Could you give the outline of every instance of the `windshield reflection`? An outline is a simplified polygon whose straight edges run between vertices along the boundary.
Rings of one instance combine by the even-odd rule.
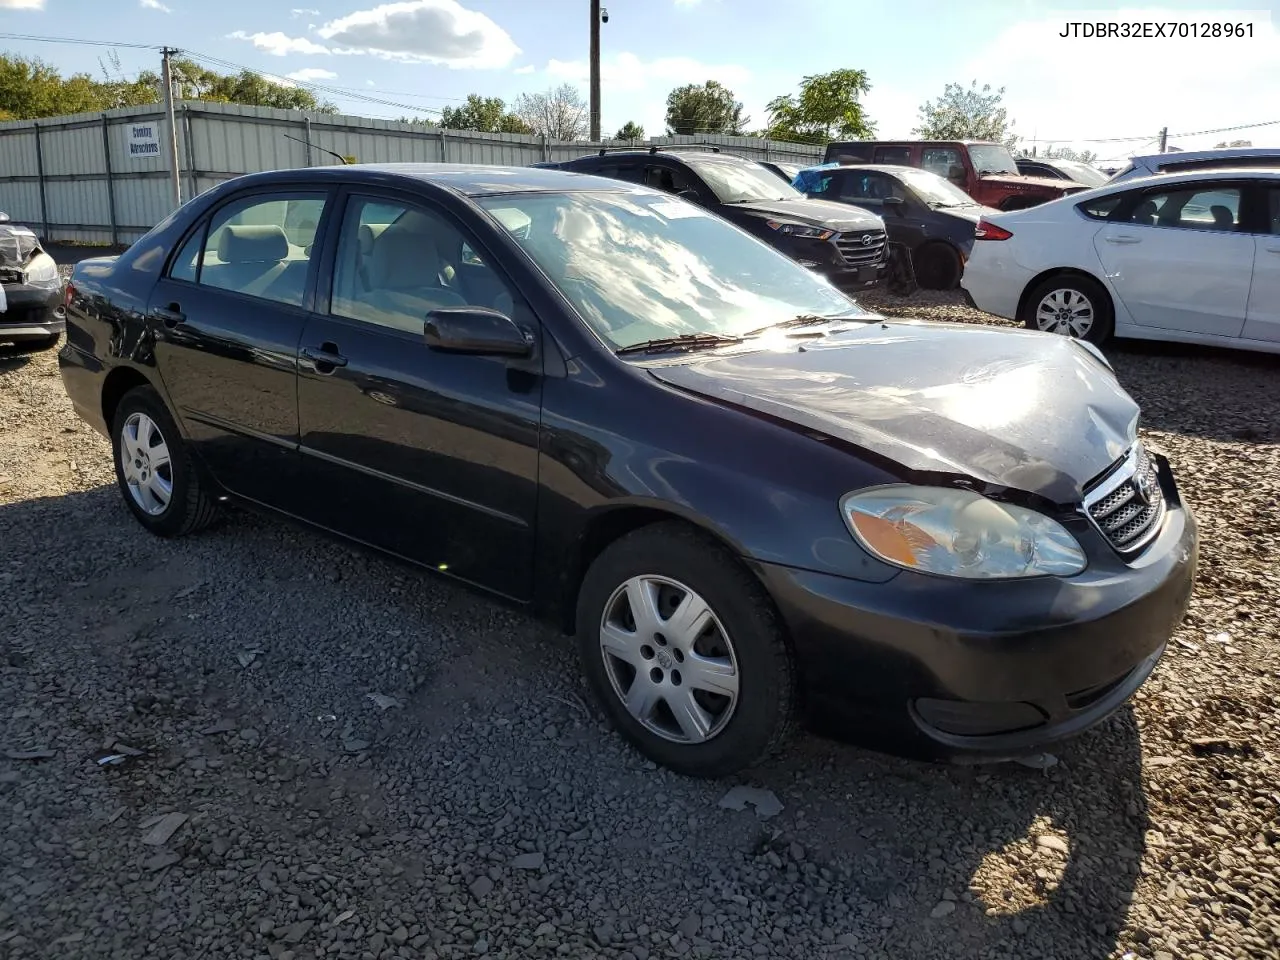
[[[873,318],[838,290],[764,243],[693,204],[646,189],[631,192],[504,195],[477,200],[499,221],[511,222],[517,213],[530,222],[516,239],[583,318],[607,343],[617,348],[648,340],[691,334],[738,336],[803,315]]]
[[[804,198],[802,194],[763,166],[753,163],[729,162],[703,157],[692,156],[684,158],[685,162],[698,173],[716,195],[720,202],[728,204],[756,201],[774,201]]]

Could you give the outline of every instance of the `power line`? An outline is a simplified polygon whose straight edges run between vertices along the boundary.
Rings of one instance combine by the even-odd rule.
[[[0,39],[34,42],[45,42],[104,47],[113,47],[159,51],[163,46],[156,44],[145,44],[124,42],[120,43],[74,38],[66,38],[7,33],[0,33]]]

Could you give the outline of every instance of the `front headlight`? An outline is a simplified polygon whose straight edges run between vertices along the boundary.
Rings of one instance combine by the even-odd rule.
[[[46,254],[38,254],[23,273],[25,283],[41,283],[55,281],[58,277],[58,268],[56,262]]]
[[[959,578],[992,579],[1078,574],[1086,568],[1086,556],[1072,535],[1056,521],[1036,511],[995,501],[968,490],[906,485],[893,485],[847,494],[840,502],[841,514],[854,537],[874,555],[891,564],[926,573]]]
[[[836,232],[826,228],[772,220],[766,220],[767,225],[772,229],[786,235],[808,239],[827,240]]]

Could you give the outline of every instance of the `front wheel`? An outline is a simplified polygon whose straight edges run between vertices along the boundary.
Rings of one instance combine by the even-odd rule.
[[[1037,285],[1026,298],[1019,318],[1027,328],[1064,335],[1101,345],[1111,336],[1114,326],[1111,302],[1107,293],[1097,281],[1080,275],[1069,274],[1049,278]]]
[[[948,290],[955,288],[959,282],[962,270],[962,264],[959,254],[954,248],[942,243],[931,243],[915,251],[914,259],[914,270],[920,286],[927,289]]]
[[[733,557],[695,531],[675,522],[644,527],[609,546],[589,569],[581,589],[577,613],[577,631],[585,674],[596,696],[616,728],[647,757],[678,772],[699,777],[721,777],[753,765],[780,749],[791,729],[795,705],[795,677],[792,659],[768,596]]]
[[[194,532],[210,524],[217,517],[217,504],[207,491],[173,420],[160,397],[150,386],[131,389],[120,401],[113,420],[112,439],[117,480],[126,504],[137,520],[151,532],[163,537],[174,537]]]

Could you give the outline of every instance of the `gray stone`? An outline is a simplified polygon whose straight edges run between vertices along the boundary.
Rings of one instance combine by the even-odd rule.
[[[537,870],[542,868],[544,863],[544,854],[541,852],[532,852],[518,855],[511,860],[510,865],[513,869],[528,870]]]
[[[952,900],[947,900],[943,899],[932,910],[930,916],[935,919],[939,919],[948,916],[956,910],[956,903]]]
[[[478,900],[482,899],[492,892],[494,885],[493,881],[486,876],[479,876],[471,884],[469,888],[472,895]]]

